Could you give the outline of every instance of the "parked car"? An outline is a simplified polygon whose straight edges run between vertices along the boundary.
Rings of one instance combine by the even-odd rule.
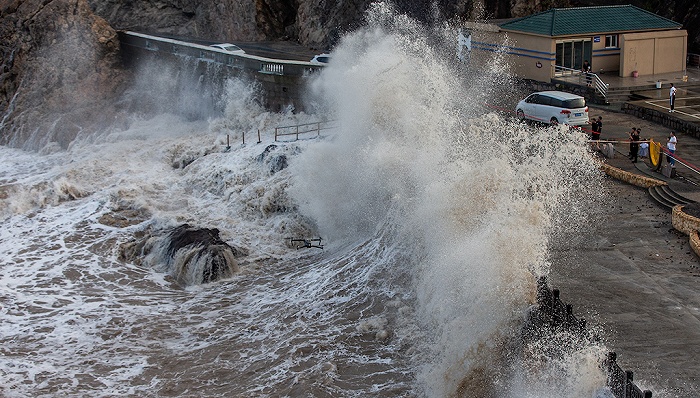
[[[236,54],[245,54],[245,51],[239,47],[233,44],[227,43],[224,43],[220,44],[214,44],[210,46],[225,51],[227,51],[225,52]]]
[[[324,53],[315,56],[309,61],[313,63],[319,64],[321,63],[326,64],[330,61],[331,55],[329,54]]]
[[[531,94],[517,104],[516,109],[516,114],[519,119],[527,119],[545,123],[556,124],[561,123],[574,126],[580,126],[589,124],[589,117],[588,108],[584,97],[569,93],[557,91],[544,91]]]

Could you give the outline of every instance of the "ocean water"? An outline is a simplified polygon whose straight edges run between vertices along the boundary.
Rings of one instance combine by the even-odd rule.
[[[535,278],[549,274],[548,247],[575,234],[602,179],[582,137],[561,127],[541,128],[520,124],[483,106],[508,84],[508,66],[496,55],[465,66],[434,44],[455,33],[450,27],[429,31],[380,3],[369,13],[366,27],[344,37],[328,67],[310,84],[311,113],[270,113],[255,105],[255,87],[243,81],[229,81],[222,96],[223,112],[204,121],[172,112],[155,116],[125,115],[114,128],[77,138],[66,150],[50,144],[29,151],[0,146],[0,392],[5,397],[221,397],[381,396],[390,397],[590,397],[599,394],[606,378],[598,366],[605,348],[592,343],[544,360],[549,347],[523,347],[517,338],[528,308],[535,302]],[[210,284],[181,286],[162,268],[162,258],[131,263],[121,258],[122,245],[142,236],[183,224],[219,229],[222,239],[243,252],[235,276]],[[272,143],[271,131],[277,126],[306,123],[330,117],[339,126],[315,138]],[[297,249],[289,239],[322,237],[324,248]],[[270,162],[284,155],[290,166],[273,173]],[[241,131],[251,135],[263,131],[262,143],[242,142]],[[555,336],[551,345],[566,345],[568,336]]]

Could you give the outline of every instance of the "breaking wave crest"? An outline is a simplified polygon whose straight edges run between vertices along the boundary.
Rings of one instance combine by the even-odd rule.
[[[334,139],[321,143],[291,162],[294,184],[290,189],[303,211],[317,222],[321,235],[338,240],[386,239],[388,244],[400,244],[410,260],[394,266],[410,268],[419,327],[427,338],[420,362],[427,360],[418,376],[425,394],[432,396],[451,396],[457,392],[465,377],[485,360],[479,356],[507,355],[500,341],[514,336],[527,306],[534,301],[535,278],[549,273],[548,247],[552,239],[574,233],[587,205],[598,196],[601,177],[585,143],[586,138],[563,127],[536,129],[484,110],[488,99],[478,85],[459,79],[459,69],[470,67],[432,53],[423,28],[379,5],[368,28],[345,37],[314,89],[331,105],[341,127]]]

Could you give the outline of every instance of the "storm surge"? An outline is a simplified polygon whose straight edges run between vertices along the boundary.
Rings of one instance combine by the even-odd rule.
[[[450,49],[452,31],[430,31],[380,3],[370,12],[368,28],[345,37],[334,53],[333,61],[314,86],[337,117],[341,127],[333,139],[319,144],[293,161],[293,195],[300,204],[300,211],[316,220],[321,234],[333,240],[356,239],[381,240],[401,253],[403,260],[392,264],[397,274],[410,274],[416,329],[421,332],[415,357],[420,391],[427,396],[589,396],[600,386],[602,376],[597,368],[598,347],[591,346],[588,353],[577,352],[569,358],[552,358],[552,362],[567,362],[566,370],[540,379],[541,373],[553,370],[546,365],[529,375],[522,364],[529,360],[520,356],[517,338],[526,310],[534,301],[535,279],[549,273],[548,250],[552,243],[575,235],[585,221],[585,209],[599,197],[601,177],[585,143],[586,137],[562,127],[534,128],[490,111],[488,105],[509,81],[508,68],[497,56],[465,65],[432,45],[435,41]],[[401,335],[397,338],[416,339],[416,335]],[[561,339],[551,344],[567,344]]]
[[[528,310],[535,300],[537,278],[549,275],[551,247],[574,240],[586,223],[586,209],[600,199],[602,177],[582,135],[562,127],[533,127],[491,110],[490,102],[503,101],[512,88],[508,67],[498,56],[461,62],[455,58],[456,29],[447,25],[428,29],[382,3],[369,10],[366,26],[343,37],[323,71],[309,79],[308,112],[271,113],[260,107],[255,83],[230,78],[217,93],[217,111],[173,107],[157,114],[124,113],[110,129],[79,136],[65,148],[49,143],[36,152],[0,147],[0,296],[3,300],[0,328],[0,390],[5,397],[240,396],[580,397],[593,395],[606,381],[598,365],[602,348],[592,343],[573,345],[563,333],[529,346],[519,338]],[[337,127],[313,138],[273,142],[273,128],[331,119]],[[192,239],[164,239],[189,225],[222,253],[217,260],[182,247]],[[127,91],[137,109],[168,109],[153,86]],[[166,85],[162,90],[172,97],[168,69],[146,68],[138,81]],[[320,238],[324,247],[297,247],[295,240]],[[260,132],[262,143],[243,143],[242,135]],[[184,91],[173,104],[211,103],[186,100],[192,91]],[[186,257],[200,273],[192,277],[181,260]]]

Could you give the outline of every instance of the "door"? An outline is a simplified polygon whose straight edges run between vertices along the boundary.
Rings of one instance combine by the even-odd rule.
[[[570,74],[575,70],[577,71],[581,69],[584,60],[588,60],[592,65],[592,43],[591,39],[579,39],[577,40],[561,40],[556,42],[556,66],[561,67],[562,68],[557,68],[557,75]]]

